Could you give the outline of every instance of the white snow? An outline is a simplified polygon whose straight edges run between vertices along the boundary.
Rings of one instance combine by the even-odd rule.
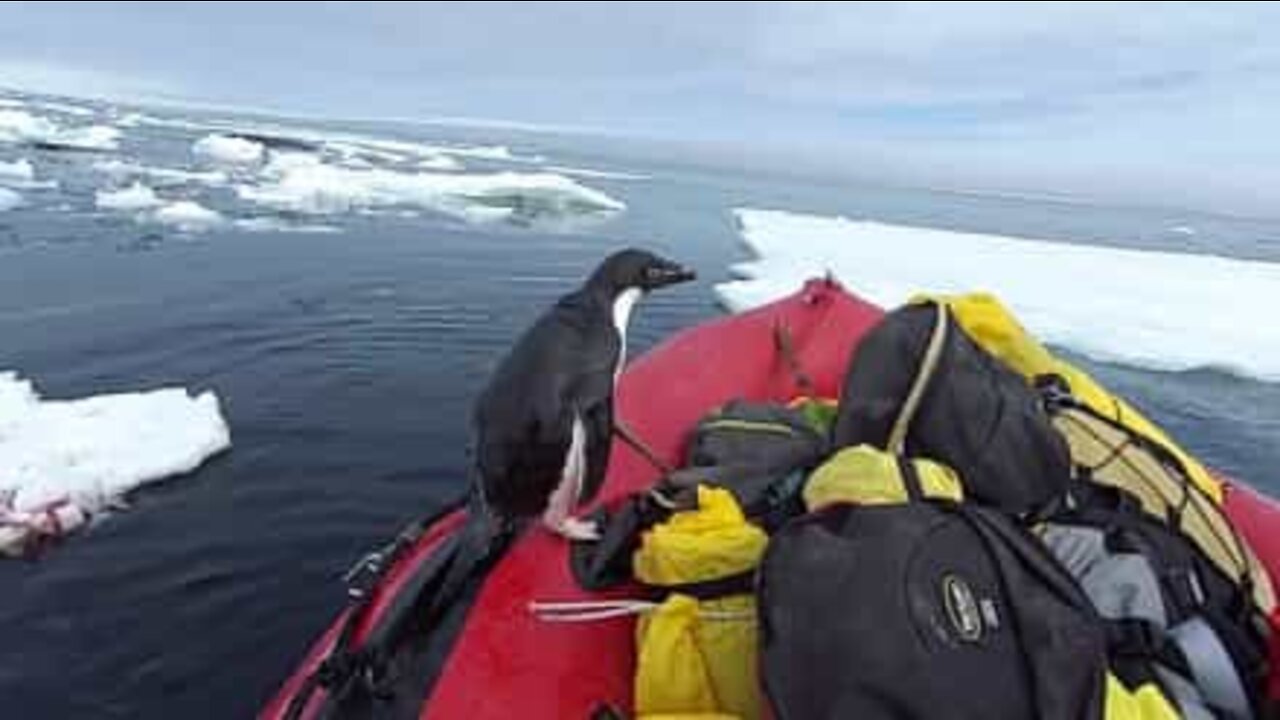
[[[162,205],[164,201],[159,198],[151,188],[136,181],[131,185],[125,188],[114,190],[102,190],[97,192],[95,197],[96,205],[99,209],[126,211],[137,211],[150,209]]]
[[[1271,299],[1280,298],[1280,264],[1196,254],[1134,250],[925,228],[771,210],[741,209],[735,211],[743,240],[757,259],[732,266],[737,279],[717,286],[716,292],[726,306],[735,311],[753,307],[796,291],[804,280],[831,272],[852,291],[884,307],[896,306],[918,292],[953,293],[981,290],[995,292],[1031,330],[1047,342],[1101,359],[1164,371],[1212,367],[1271,381],[1280,381],[1280,327],[1271,312]]]
[[[193,145],[192,150],[195,155],[217,163],[232,165],[250,165],[258,162],[264,157],[264,146],[260,143],[243,138],[217,134],[210,134],[196,141]]]
[[[174,227],[182,231],[195,232],[211,229],[221,224],[224,219],[220,213],[189,200],[177,200],[164,205],[150,214],[149,219],[158,223]]]
[[[557,165],[547,165],[545,170],[571,176],[592,179],[606,179],[636,181],[652,179],[649,175],[607,170]]]
[[[95,162],[92,166],[94,170],[118,180],[125,180],[135,178],[146,178],[158,187],[164,187],[194,183],[215,186],[225,185],[229,179],[227,173],[215,170],[205,171],[196,171],[162,167],[147,166],[116,159]]]
[[[231,446],[229,429],[221,413],[217,396],[211,390],[194,397],[182,388],[104,395],[74,400],[43,399],[29,380],[22,379],[12,370],[0,373],[0,495],[12,494],[12,509],[30,512],[63,497],[93,513],[111,506],[132,488],[167,477],[192,471],[207,459]]]
[[[23,199],[21,195],[15,191],[0,186],[0,212],[8,211],[16,208],[23,204]]]
[[[16,109],[0,109],[0,143],[31,144],[37,143],[70,149],[93,150],[112,150],[117,148],[121,133],[117,128],[103,125],[86,125],[70,127],[63,127],[47,118]]]
[[[311,214],[327,214],[408,206],[433,210],[472,221],[485,221],[517,217],[558,216],[617,212],[626,208],[623,203],[601,192],[582,185],[562,175],[547,173],[518,173],[508,172],[462,175],[458,174],[349,168],[324,163],[315,156],[302,153],[273,153],[259,184],[241,184],[236,190],[241,199],[283,211]]]

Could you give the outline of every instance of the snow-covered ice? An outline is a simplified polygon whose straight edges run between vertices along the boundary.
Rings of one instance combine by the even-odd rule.
[[[155,222],[165,225],[171,226],[183,231],[194,232],[211,229],[221,224],[225,220],[221,214],[194,201],[186,200],[177,200],[163,205],[150,214],[149,218]]]
[[[104,125],[82,125],[65,127],[46,118],[20,109],[0,109],[0,143],[41,145],[57,148],[85,150],[113,150],[118,148],[121,131],[115,127]]]
[[[164,203],[151,188],[136,181],[127,187],[114,190],[101,190],[96,193],[95,199],[96,205],[99,209],[124,211],[136,211],[152,209]]]
[[[716,286],[717,295],[730,310],[747,309],[794,292],[806,278],[832,273],[852,291],[880,305],[894,307],[918,292],[954,293],[981,290],[994,292],[1016,312],[1027,327],[1046,341],[1102,360],[1170,371],[1211,367],[1272,381],[1280,381],[1280,324],[1273,319],[1269,299],[1280,298],[1280,264],[1197,254],[1115,248],[926,228],[772,210],[740,209],[735,212],[743,240],[756,259],[732,266],[737,279]]]
[[[264,155],[264,146],[258,142],[239,137],[217,134],[210,134],[196,141],[192,147],[193,153],[198,157],[204,158],[216,163],[231,165],[251,165],[260,161]]]
[[[377,168],[364,169],[343,167],[326,163],[313,155],[302,153],[273,153],[259,183],[238,185],[237,193],[241,199],[282,211],[310,214],[329,214],[374,209],[410,206],[437,211],[472,221],[609,213],[624,210],[624,204],[600,191],[584,186],[565,176],[549,173],[520,173],[506,172],[474,174],[403,172]]]
[[[230,434],[216,395],[209,390],[194,397],[181,387],[105,395],[73,400],[43,399],[31,382],[10,371],[0,372],[0,492],[9,510],[31,513],[62,499],[94,514],[112,506],[127,492],[144,484],[194,470],[210,457],[230,447]]]

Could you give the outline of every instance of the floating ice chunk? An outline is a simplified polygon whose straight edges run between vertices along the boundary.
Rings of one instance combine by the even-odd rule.
[[[53,149],[94,150],[111,150],[117,148],[121,132],[115,127],[100,125],[62,127],[46,118],[18,109],[0,109],[0,142],[42,146]]]
[[[172,168],[147,166],[114,159],[93,163],[93,169],[117,180],[125,180],[133,178],[146,178],[158,187],[163,187],[195,183],[212,186],[225,185],[229,179],[227,173],[220,171],[195,171]]]
[[[0,161],[0,185],[13,189],[49,189],[58,187],[58,182],[54,180],[37,180],[34,165],[26,158],[10,162]]]
[[[22,513],[37,512],[59,501],[66,501],[92,514],[114,505],[125,493],[141,485],[195,470],[208,458],[230,447],[230,434],[216,395],[208,391],[194,397],[181,388],[105,395],[75,400],[52,400],[41,398],[31,383],[11,372],[0,372],[0,469],[0,494],[6,498],[6,510]],[[16,540],[6,535],[0,542]]]
[[[906,226],[767,210],[741,209],[736,212],[743,239],[757,259],[731,268],[739,279],[718,285],[715,292],[731,310],[746,309],[795,291],[805,279],[832,272],[853,291],[882,306],[897,306],[919,291],[946,293],[986,290],[998,294],[1031,330],[1048,342],[1104,360],[1161,370],[1213,367],[1266,380],[1280,381],[1280,324],[1274,322],[1268,298],[1280,298],[1280,264],[1187,253],[1145,251]]]
[[[113,150],[118,148],[121,131],[115,127],[102,125],[95,125],[63,129],[53,138],[43,141],[43,144],[58,148],[86,150]]]
[[[326,214],[409,206],[437,211],[472,221],[513,218],[530,219],[542,216],[565,216],[619,212],[626,207],[623,203],[599,191],[584,186],[562,175],[547,173],[521,173],[505,172],[473,175],[401,172],[384,169],[352,169],[324,163],[312,155],[296,153],[274,153],[263,173],[264,183],[238,185],[237,193],[241,199],[283,211],[311,214]]]
[[[137,211],[155,208],[164,203],[151,188],[136,181],[131,185],[123,189],[97,191],[95,199],[98,209],[126,211]]]
[[[0,109],[0,142],[17,143],[29,142],[55,136],[59,131],[58,126],[45,118],[34,115],[23,110],[11,109]]]
[[[0,187],[0,212],[8,211],[17,208],[23,204],[23,197],[17,192],[8,188]]]
[[[197,232],[211,229],[221,224],[224,219],[220,213],[189,200],[179,200],[164,205],[155,210],[150,216],[151,220],[161,224],[171,226],[186,232]]]
[[[261,160],[264,154],[264,148],[261,143],[243,138],[217,134],[212,134],[202,138],[194,143],[192,150],[196,156],[208,159],[214,162],[231,165],[249,165],[257,163]]]

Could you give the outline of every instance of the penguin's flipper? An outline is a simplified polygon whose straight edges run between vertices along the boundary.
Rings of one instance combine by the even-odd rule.
[[[586,467],[582,485],[577,500],[579,505],[589,502],[594,499],[606,480],[609,457],[613,434],[613,401],[610,396],[585,411],[582,419],[586,430]]]

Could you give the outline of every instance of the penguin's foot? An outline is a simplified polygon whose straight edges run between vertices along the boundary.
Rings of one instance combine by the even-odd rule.
[[[553,531],[571,541],[599,541],[602,536],[598,523],[588,520],[583,520],[571,517],[567,517],[551,528]]]

